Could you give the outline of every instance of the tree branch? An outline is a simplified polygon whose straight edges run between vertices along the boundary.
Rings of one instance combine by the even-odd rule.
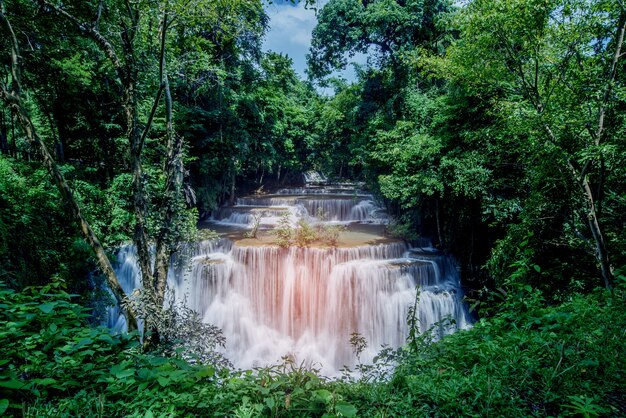
[[[622,9],[618,22],[616,45],[611,64],[610,73],[598,112],[598,117],[597,128],[594,137],[594,143],[597,147],[600,145],[604,131],[606,110],[614,87],[617,73],[617,65],[622,52],[621,53],[623,45],[626,28],[626,11]],[[591,168],[593,164],[593,159],[588,159],[581,171],[581,176],[584,177]]]
[[[81,21],[77,18],[60,7],[53,4],[46,0],[36,0],[43,6],[51,9],[71,22],[82,32],[87,34],[96,42],[109,58],[118,75],[120,81],[124,80],[126,76],[126,73],[122,64],[112,44],[103,36],[99,32],[96,27]]]

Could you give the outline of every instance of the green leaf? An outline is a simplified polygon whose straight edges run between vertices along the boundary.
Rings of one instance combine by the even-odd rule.
[[[152,376],[153,374],[153,372],[149,369],[145,368],[141,368],[137,370],[138,377],[141,379],[145,380]]]
[[[268,408],[271,410],[273,409],[275,405],[275,401],[273,397],[268,397],[264,399],[264,401]]]
[[[11,389],[20,389],[24,387],[25,383],[21,381],[12,379],[13,380],[4,381],[0,381],[0,387],[3,387]]]
[[[196,377],[199,378],[211,377],[214,376],[215,372],[215,368],[211,366],[205,366],[197,372],[196,373]]]
[[[327,404],[328,403],[332,400],[332,393],[327,390],[323,389],[320,389],[313,392],[316,397],[323,402]]]
[[[45,303],[47,304],[42,304],[37,307],[44,313],[47,314],[51,312],[54,308],[57,305],[54,303]]]
[[[115,375],[117,378],[122,379],[134,375],[135,371],[134,369],[128,369],[121,371]]]
[[[541,271],[541,270],[540,266],[535,264],[536,265],[533,265],[534,270],[538,273],[542,272]]]
[[[35,379],[34,382],[39,385],[44,386],[49,386],[55,384],[57,381],[55,379],[49,378],[45,378],[41,379]]]
[[[0,402],[0,415],[4,414],[4,413],[8,408],[9,404],[9,400],[7,399],[1,399]]]
[[[125,370],[123,365],[115,365],[111,367],[111,374],[120,379],[134,375],[135,371],[136,370],[134,368],[126,369]]]
[[[93,340],[90,338],[83,338],[85,339],[81,339],[75,346],[74,349],[77,349],[82,347],[93,343]]]
[[[168,360],[166,358],[160,357],[152,357],[151,359],[150,357],[149,363],[154,366],[159,366],[164,364],[167,363]]]
[[[168,378],[162,377],[158,377],[157,380],[160,386],[165,387],[166,387],[170,384],[170,380]]]
[[[106,342],[112,345],[114,342],[113,338],[108,334],[104,333],[106,334],[101,334],[98,338],[98,340]]]
[[[355,417],[357,413],[357,408],[354,406],[346,402],[340,401],[335,405],[335,409],[341,416],[348,417]]]

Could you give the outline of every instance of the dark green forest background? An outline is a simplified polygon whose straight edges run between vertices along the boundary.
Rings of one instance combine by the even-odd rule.
[[[0,5],[0,258],[1,306],[0,411],[18,416],[429,416],[625,415],[626,245],[626,131],[625,4],[616,0],[475,0],[458,4],[445,0],[331,0],[319,8],[309,58],[308,80],[298,80],[289,57],[260,49],[269,23],[262,1],[1,0]],[[293,365],[248,374],[162,355],[167,333],[155,326],[156,339],[140,347],[135,336],[114,336],[94,327],[110,299],[104,283],[115,288],[115,276],[106,266],[119,244],[134,241],[144,267],[150,262],[147,246],[156,245],[156,268],[142,279],[160,307],[169,257],[186,241],[201,239],[195,223],[237,195],[297,183],[306,170],[317,170],[334,180],[363,181],[396,218],[388,233],[411,241],[423,235],[458,260],[469,304],[479,321],[474,328],[432,343],[427,336],[414,336],[404,349],[382,355],[380,365],[364,365],[363,378],[331,381]],[[357,82],[349,83],[333,76],[356,53],[368,53],[368,65],[357,66]],[[400,364],[392,374],[383,366],[384,360]],[[332,95],[319,94],[319,85],[334,90]]]

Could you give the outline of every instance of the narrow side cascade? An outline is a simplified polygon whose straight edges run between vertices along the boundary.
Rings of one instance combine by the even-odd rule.
[[[168,280],[170,294],[177,304],[185,304],[199,313],[205,322],[221,327],[226,339],[225,355],[239,368],[250,368],[279,363],[284,356],[319,369],[325,375],[334,376],[345,366],[354,368],[356,359],[349,341],[352,333],[359,333],[369,345],[360,356],[361,362],[371,362],[382,346],[398,347],[405,343],[409,332],[407,318],[415,302],[419,330],[423,332],[433,328],[436,336],[472,326],[462,298],[459,276],[452,260],[424,244],[421,248],[411,248],[406,243],[384,236],[384,222],[372,223],[372,213],[385,214],[369,195],[347,200],[344,195],[331,194],[318,198],[322,193],[300,194],[286,189],[280,196],[240,198],[237,205],[220,209],[224,219],[208,221],[208,227],[225,228],[221,239],[194,244],[185,251],[185,259],[173,259]],[[305,218],[317,225],[331,225],[342,221],[346,227],[339,237],[337,247],[319,244],[301,248],[296,246],[281,248],[274,243],[271,234],[277,213],[286,212],[295,219]],[[127,291],[138,286],[133,249],[127,246],[119,255],[118,273]],[[269,220],[261,223],[263,236],[253,239],[244,237],[251,225],[243,216],[251,215],[251,206],[258,213],[253,216]],[[310,213],[320,205],[336,217],[320,220]],[[447,317],[451,320],[451,326],[440,325]],[[111,318],[109,326],[122,327]],[[240,224],[233,222],[239,215],[243,218]]]

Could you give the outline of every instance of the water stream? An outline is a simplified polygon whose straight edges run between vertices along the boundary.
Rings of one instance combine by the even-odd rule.
[[[327,376],[336,375],[343,366],[354,367],[356,359],[349,341],[352,333],[358,332],[369,345],[361,355],[361,362],[370,362],[383,345],[397,347],[405,343],[408,333],[407,317],[419,291],[417,310],[420,331],[425,331],[446,318],[454,320],[452,327],[436,327],[436,333],[450,332],[455,329],[470,327],[470,321],[462,299],[459,277],[453,260],[431,248],[427,241],[414,248],[385,234],[385,225],[389,220],[384,210],[376,204],[372,196],[349,185],[322,186],[323,179],[316,178],[316,186],[284,189],[273,195],[251,196],[238,199],[235,206],[219,208],[202,226],[216,230],[222,238],[195,244],[185,262],[173,262],[168,279],[169,288],[177,303],[183,303],[200,313],[204,321],[220,327],[226,338],[225,354],[237,367],[246,368],[276,364],[284,355],[319,369]],[[302,218],[312,225],[345,225],[335,248],[319,242],[305,247],[280,248],[272,231],[285,212],[293,226]],[[126,247],[119,251],[117,273],[127,293],[139,285],[133,247]],[[124,328],[123,322],[113,308],[109,320],[109,327]],[[255,239],[246,235],[258,221],[259,229]]]

